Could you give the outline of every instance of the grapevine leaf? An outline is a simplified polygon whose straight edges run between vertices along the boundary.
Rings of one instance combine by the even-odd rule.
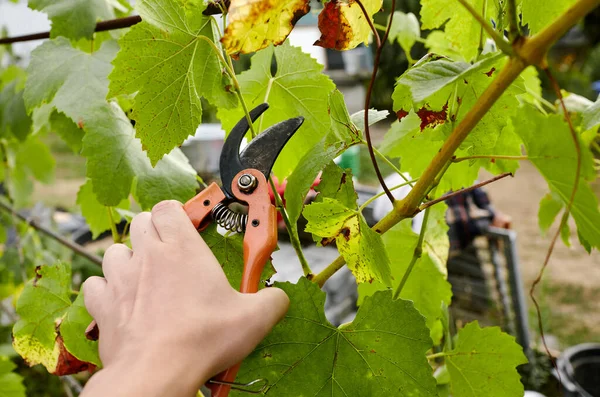
[[[182,1],[162,0],[141,0],[136,3],[136,8],[144,21],[134,26],[120,41],[121,50],[113,62],[115,67],[110,76],[110,96],[137,93],[131,116],[136,122],[137,134],[153,165],[175,147],[180,146],[188,136],[194,134],[201,121],[202,112],[201,97],[220,107],[230,107],[236,104],[235,94],[225,87],[233,85],[222,68],[214,46],[213,28],[210,17],[202,15],[204,8],[201,2],[190,3]]]
[[[597,101],[591,106],[583,112],[583,122],[582,122],[584,130],[590,130],[596,126],[600,125],[600,96]]]
[[[95,239],[105,231],[111,229],[113,222],[117,222],[122,218],[115,208],[105,206],[98,202],[97,198],[93,191],[92,181],[88,179],[85,184],[81,186],[77,195],[77,204],[80,206],[82,214],[85,218],[88,225],[92,233],[92,238]],[[124,200],[116,207],[123,209],[129,209],[129,200]],[[112,214],[112,220],[108,213],[110,210]]]
[[[317,286],[303,277],[297,284],[277,283],[290,297],[291,304],[286,316],[243,363],[237,379],[241,381],[260,378],[268,380],[269,388],[266,394],[275,396],[286,395],[292,390],[297,394],[327,396],[350,395],[364,396],[387,395],[436,396],[436,383],[424,353],[432,346],[423,318],[414,308],[411,302],[403,300],[393,300],[390,291],[378,292],[365,300],[353,322],[335,329],[327,320],[324,313],[325,294]],[[243,393],[234,392],[236,396]]]
[[[203,239],[211,250],[221,265],[232,287],[239,290],[241,282],[244,263],[243,238],[242,234],[233,234],[228,236],[224,236],[217,231],[217,226],[213,223],[201,233]],[[265,266],[261,276],[261,281],[259,288],[264,287],[264,282],[270,279],[275,273],[270,259]]]
[[[25,387],[23,384],[23,378],[16,373],[12,372],[16,367],[16,366],[8,357],[0,356],[0,395],[4,397],[25,397]]]
[[[297,234],[297,221],[300,215],[308,192],[321,170],[348,148],[362,140],[360,130],[354,123],[349,115],[345,104],[343,95],[339,90],[334,90],[329,97],[330,130],[325,137],[306,153],[288,179],[285,193],[286,207],[292,227],[292,233]],[[369,122],[375,122],[382,112],[378,112],[378,116],[373,117]]]
[[[538,221],[540,232],[544,235],[546,234],[553,223],[556,217],[560,211],[563,207],[563,203],[560,198],[555,194],[549,193],[544,196],[540,202],[540,205],[538,213]]]
[[[267,47],[271,44],[278,45],[284,42],[299,19],[310,11],[309,0],[278,1],[274,0],[233,0],[229,6],[228,15],[228,25],[221,41],[228,54],[251,53]]]
[[[410,275],[401,293],[401,298],[413,301],[415,307],[424,317],[433,337],[436,329],[436,325],[440,320],[442,304],[450,305],[452,294],[451,286],[446,280],[446,263],[449,246],[447,233],[448,227],[445,221],[446,205],[437,205],[431,208],[423,246],[423,252],[421,258],[416,262]],[[411,220],[402,222],[383,235],[383,241],[391,262],[393,282],[392,287],[397,289],[413,257],[415,248],[418,242],[418,235],[411,229]],[[378,282],[360,284],[358,288],[359,294],[359,305],[367,296],[371,296],[375,291],[387,289],[384,285]]]
[[[91,179],[96,194],[100,203],[107,206],[118,206],[121,201],[127,198],[132,188],[132,182],[136,182],[133,193],[143,210],[147,210],[160,201],[167,199],[173,199],[185,202],[194,195],[197,187],[196,174],[185,157],[179,149],[175,149],[153,168],[143,151],[140,142],[136,139],[134,130],[125,114],[117,105],[99,107],[86,128],[86,134],[83,141],[83,155],[87,157],[87,176]]]
[[[289,175],[306,153],[326,135],[330,128],[330,117],[327,110],[329,95],[334,88],[333,82],[321,72],[323,67],[307,54],[303,53],[300,48],[291,46],[287,42],[278,47],[269,47],[256,53],[252,58],[251,68],[238,77],[244,99],[248,107],[252,108],[264,102],[270,103],[270,109],[255,123],[258,133],[283,120],[300,116],[305,118],[304,124],[288,142],[279,156],[274,168],[275,174],[281,179]],[[239,107],[231,110],[219,108],[218,115],[225,131],[230,131],[239,120],[245,116],[243,110]],[[274,56],[277,64],[276,74],[271,74],[271,67]]]
[[[454,44],[450,41],[444,32],[439,30],[433,30],[427,37],[424,44],[427,49],[428,49],[429,53],[442,55],[457,60],[462,58],[459,52],[459,48]]]
[[[109,0],[28,0],[28,6],[32,9],[46,13],[52,22],[51,37],[64,36],[71,39],[92,38],[98,20],[115,19],[115,14],[113,8],[113,1]]]
[[[410,51],[417,40],[421,37],[420,25],[416,16],[412,13],[404,13],[400,11],[395,11],[392,25],[390,29],[389,40],[392,42],[397,41],[405,52],[410,56]]]
[[[50,116],[49,120],[52,131],[58,134],[74,153],[79,154],[82,149],[82,141],[85,134],[84,130],[81,128],[65,115],[61,113],[54,111]]]
[[[63,338],[64,344],[68,351],[72,353],[77,359],[87,363],[90,363],[98,367],[102,365],[100,359],[98,351],[98,346],[97,342],[91,341],[84,336],[87,328],[94,318],[88,313],[84,303],[84,296],[81,290],[76,299],[66,312],[60,324],[60,336]]]
[[[363,43],[368,44],[372,31],[368,22],[366,21],[365,14],[359,4],[354,0],[345,1],[335,0],[327,2],[319,16],[319,20],[318,24],[321,35],[320,39],[315,42],[316,45],[326,48],[340,50],[347,50],[352,49]],[[379,12],[382,6],[384,0],[361,0],[367,14],[367,18],[372,19],[373,14]]]
[[[26,76],[24,71],[15,67],[10,67],[0,75],[0,136],[7,137],[11,135],[20,140],[25,140],[31,131],[32,122],[31,118],[27,113],[23,97],[24,85]]]
[[[480,41],[483,35],[484,42],[487,35],[477,20],[460,4],[443,0],[422,0],[421,16],[422,26],[423,29],[433,29],[442,27],[445,23],[446,38],[450,41],[451,45],[459,49],[461,54],[467,62],[476,58]],[[489,20],[497,14],[497,2],[484,0],[467,0],[474,9],[479,11],[483,10],[485,5],[485,14]]]
[[[537,112],[528,112],[522,111],[513,122],[517,133],[522,138],[529,158],[546,180],[551,191],[559,196],[565,205],[569,203],[575,179],[577,156],[569,128],[562,115],[555,115],[545,116]],[[582,161],[581,176],[572,207],[571,215],[574,219],[581,237],[593,247],[600,248],[600,213],[598,209],[598,201],[587,181],[595,178],[591,152],[585,145],[581,143],[581,151]],[[543,138],[539,135],[538,131],[544,131]]]
[[[55,161],[49,149],[45,144],[41,142],[37,136],[30,136],[25,142],[19,143],[13,141],[9,142],[6,148],[6,152],[8,167],[10,178],[8,178],[7,185],[15,206],[19,208],[28,205],[31,193],[33,192],[33,179],[46,183],[51,183],[54,178]]]
[[[349,169],[343,170],[332,161],[323,171],[320,182],[316,188],[319,193],[315,201],[318,202],[322,202],[325,197],[339,201],[343,205],[349,208],[357,209],[357,194],[354,189],[352,178],[352,171]]]
[[[78,50],[72,47],[69,41],[62,37],[44,43],[32,52],[30,65],[27,70],[28,76],[25,89],[24,97],[26,105],[29,111],[46,103],[51,103],[58,111],[63,113],[76,123],[80,128],[84,128],[91,122],[87,119],[100,107],[105,106],[107,91],[107,77],[112,69],[111,61],[118,51],[118,47],[114,41],[105,42],[99,51],[89,54]]]
[[[27,283],[17,303],[17,312],[20,318],[13,328],[13,346],[16,352],[24,358],[29,365],[43,364],[50,373],[59,374],[72,373],[95,367],[94,364],[83,362],[76,356],[89,358],[97,348],[97,343],[88,341],[84,344],[85,335],[84,331],[74,336],[72,327],[78,327],[74,323],[82,320],[81,310],[83,309],[81,299],[78,304],[80,308],[73,308],[70,298],[71,292],[71,272],[70,267],[62,262],[49,266],[36,266],[36,275],[34,279]],[[67,323],[67,333],[69,337],[65,340],[61,334],[63,321]],[[81,351],[82,346],[87,347]]]
[[[476,321],[468,324],[458,332],[455,349],[446,354],[446,365],[450,374],[452,395],[456,397],[476,397],[484,395],[491,397],[519,396],[524,394],[524,389],[515,366],[528,363],[521,347],[515,341],[514,337],[502,333],[499,327],[492,327],[480,328],[478,322]]]
[[[345,259],[348,267],[356,277],[357,283],[379,281],[388,286],[391,284],[391,272],[388,258],[380,235],[369,228],[361,213],[347,207],[340,202],[330,198],[324,198],[322,202],[315,202],[305,207],[303,213],[308,222],[305,230],[319,237],[323,238],[322,242],[326,244],[336,241],[339,252]]]
[[[531,32],[531,34],[536,34],[565,12],[577,0],[522,0],[520,5],[522,14],[522,20],[524,25],[528,25]]]

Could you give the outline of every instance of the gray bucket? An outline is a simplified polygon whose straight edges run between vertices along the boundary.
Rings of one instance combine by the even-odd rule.
[[[573,346],[567,349],[561,354],[557,361],[557,366],[563,386],[564,397],[600,397],[600,344],[590,343]]]

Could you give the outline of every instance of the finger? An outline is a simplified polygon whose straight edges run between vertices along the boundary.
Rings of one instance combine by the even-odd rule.
[[[248,297],[252,297],[252,306],[249,310],[250,313],[262,313],[252,317],[249,327],[253,337],[257,338],[257,343],[266,337],[271,330],[285,315],[289,306],[289,298],[283,290],[273,287],[265,288],[254,294],[249,294]]]
[[[156,204],[152,210],[152,221],[157,231],[160,238],[163,242],[173,242],[188,238],[197,238],[198,234],[191,221],[183,209],[183,204],[173,200],[168,200]]]
[[[160,239],[152,221],[152,216],[150,212],[142,212],[134,217],[131,223],[130,232],[130,238],[133,251],[135,252],[141,249],[145,246],[151,246],[156,241],[160,241]]]
[[[107,301],[107,284],[105,278],[93,276],[87,279],[82,285],[82,289],[84,296],[84,303],[89,314],[99,323],[104,317],[105,311],[105,305]]]
[[[102,263],[102,267],[105,278],[108,283],[114,283],[120,280],[123,281],[130,279],[128,275],[131,271],[132,266],[128,266],[133,253],[128,247],[123,244],[114,244],[108,248],[104,255]]]

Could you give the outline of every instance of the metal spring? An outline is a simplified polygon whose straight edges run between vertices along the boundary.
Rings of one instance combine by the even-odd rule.
[[[241,233],[245,231],[248,219],[248,215],[241,213],[236,212],[232,210],[227,206],[222,203],[217,203],[212,210],[212,214],[213,218],[217,224],[227,230],[239,233]]]

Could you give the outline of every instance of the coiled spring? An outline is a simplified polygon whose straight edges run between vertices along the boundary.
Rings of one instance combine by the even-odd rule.
[[[217,203],[212,210],[212,215],[215,222],[220,226],[227,230],[239,233],[241,233],[245,231],[248,219],[248,215],[246,214],[236,212],[231,209],[227,206],[222,203]]]

